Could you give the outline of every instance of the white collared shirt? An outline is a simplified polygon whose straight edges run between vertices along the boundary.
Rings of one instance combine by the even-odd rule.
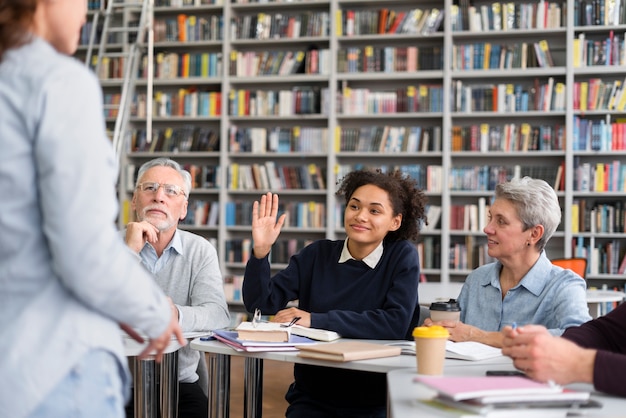
[[[383,241],[381,241],[379,245],[369,254],[360,261],[362,261],[371,268],[374,269],[380,260],[383,254]],[[338,262],[343,263],[351,259],[357,260],[353,257],[348,249],[347,242],[348,244],[348,238],[345,240],[340,258]]]

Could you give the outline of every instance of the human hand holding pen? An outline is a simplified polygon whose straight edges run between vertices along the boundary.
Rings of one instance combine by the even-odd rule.
[[[294,318],[299,317],[299,318],[295,324],[305,327],[311,327],[311,313],[307,312],[294,307],[290,307],[282,310],[276,313],[272,320],[274,322],[287,323],[291,322]]]
[[[260,202],[256,201],[253,203],[252,218],[252,235],[254,246],[253,250],[255,258],[264,258],[270,251],[272,246],[278,237],[286,218],[286,214],[282,214],[277,220],[279,201],[278,195],[270,192],[262,196]]]
[[[595,360],[596,350],[585,349],[566,339],[551,335],[545,327],[537,325],[526,325],[521,327],[514,328],[510,326],[503,327],[502,334],[504,335],[502,353],[507,356],[511,357],[516,368],[525,372],[530,378],[543,382],[554,382],[558,384],[566,384],[574,382],[582,382],[593,383],[593,367]]]

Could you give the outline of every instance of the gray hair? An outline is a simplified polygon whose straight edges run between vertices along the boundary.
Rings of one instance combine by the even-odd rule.
[[[514,178],[510,181],[498,184],[495,190],[495,199],[503,198],[509,201],[516,207],[519,217],[523,225],[525,230],[537,225],[542,225],[544,228],[544,233],[541,239],[537,242],[536,246],[539,251],[542,251],[549,240],[556,230],[561,221],[562,213],[556,192],[546,181],[526,176],[522,178]]]
[[[159,167],[159,166],[172,168],[177,171],[183,180],[184,184],[185,197],[188,199],[191,188],[192,182],[191,174],[187,170],[183,169],[179,163],[171,159],[167,158],[161,157],[149,161],[143,164],[140,168],[138,172],[136,184],[135,186],[137,187],[141,178],[142,178],[146,171],[154,167]]]

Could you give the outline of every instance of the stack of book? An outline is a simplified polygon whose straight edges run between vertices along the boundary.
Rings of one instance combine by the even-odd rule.
[[[582,391],[573,391],[551,383],[540,383],[525,377],[517,376],[416,376],[415,381],[428,387],[436,392],[436,397],[422,402],[428,407],[436,409],[445,415],[457,417],[469,417],[473,416],[488,417],[526,417],[530,416],[553,417],[566,417],[569,412],[576,411],[581,412],[587,408],[598,407],[598,403],[590,399],[590,393]]]

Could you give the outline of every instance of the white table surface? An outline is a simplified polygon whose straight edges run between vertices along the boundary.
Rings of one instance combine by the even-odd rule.
[[[398,370],[392,370],[387,374],[388,388],[388,418],[400,418],[415,417],[426,418],[444,416],[450,418],[449,414],[439,415],[431,409],[420,404],[417,399],[429,399],[435,395],[434,391],[422,385],[412,382],[417,372],[412,368]],[[574,384],[567,387],[577,390],[592,391],[592,398],[602,403],[602,408],[586,410],[582,417],[600,417],[607,418],[626,417],[626,399],[610,396],[597,392],[593,392],[593,386],[586,384]],[[461,365],[453,363],[447,360],[444,369],[444,375],[475,376],[484,375],[487,370],[510,370],[514,369],[509,358],[498,358],[508,360],[508,362],[494,362],[489,360],[477,362],[467,362]],[[529,417],[534,418],[530,412]]]

